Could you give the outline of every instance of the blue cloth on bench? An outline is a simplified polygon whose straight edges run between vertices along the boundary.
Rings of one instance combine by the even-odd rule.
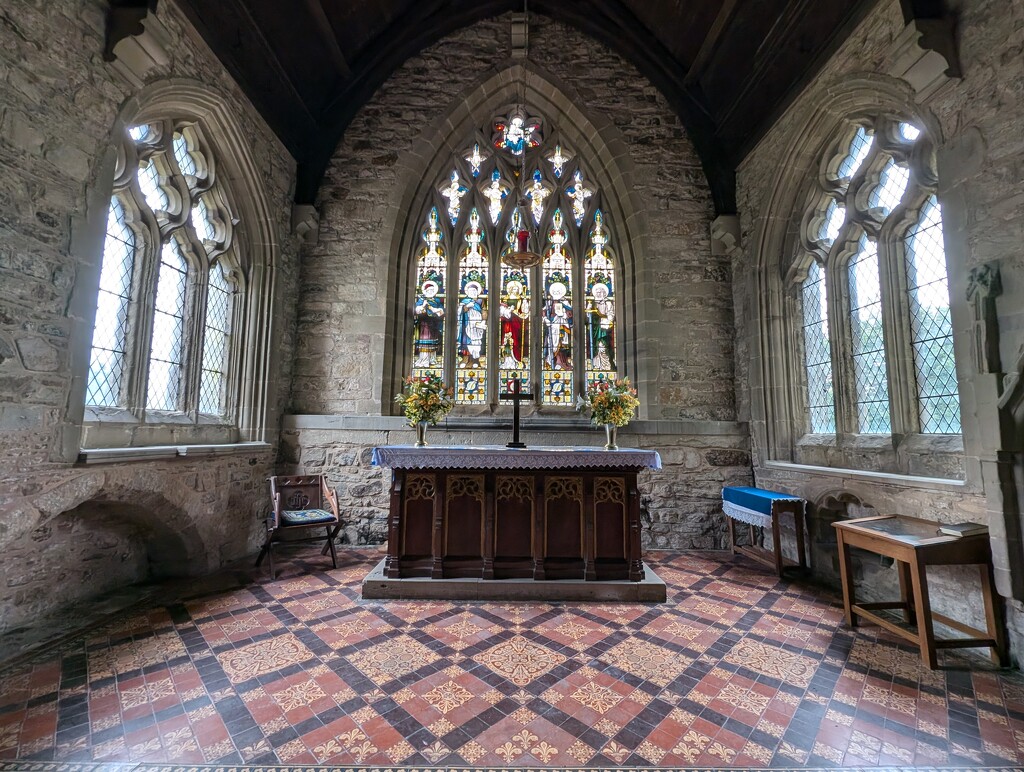
[[[336,521],[333,513],[321,509],[310,509],[306,510],[284,510],[281,514],[281,524],[288,526],[313,525]]]
[[[755,525],[768,528],[771,524],[772,505],[776,501],[802,501],[801,497],[779,492],[749,487],[724,487],[722,491],[723,511],[732,518]]]

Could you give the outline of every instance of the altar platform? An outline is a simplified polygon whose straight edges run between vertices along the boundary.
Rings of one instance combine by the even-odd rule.
[[[392,469],[387,555],[378,575],[370,574],[364,585],[364,597],[432,597],[448,599],[599,600],[664,600],[664,585],[642,564],[640,544],[640,502],[636,475],[643,468],[660,468],[660,455],[649,450],[564,447],[513,448],[484,446],[391,446],[374,448],[373,463]]]

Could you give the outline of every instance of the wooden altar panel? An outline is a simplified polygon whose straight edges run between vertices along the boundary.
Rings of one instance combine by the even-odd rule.
[[[584,573],[583,477],[553,476],[546,477],[544,493],[544,540],[543,553],[545,578],[550,579],[570,578],[583,579]]]
[[[444,577],[479,577],[483,566],[484,542],[484,497],[485,479],[483,474],[452,474],[447,475],[445,484],[446,494],[444,526],[444,551],[442,573]]]
[[[533,527],[535,506],[534,493],[534,478],[530,475],[509,475],[499,474],[496,478],[495,509],[493,539],[493,553],[494,557],[493,578],[530,578],[533,574]]]
[[[508,579],[512,578],[604,580],[621,579],[640,582],[644,577],[640,555],[640,514],[636,472],[623,470],[567,471],[522,470],[514,472],[494,470],[394,470],[389,525],[389,550],[385,568],[388,578],[410,577]]]

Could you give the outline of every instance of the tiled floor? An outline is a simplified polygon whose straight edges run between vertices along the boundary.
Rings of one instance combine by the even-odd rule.
[[[263,574],[233,590],[131,613],[0,672],[0,759],[142,761],[190,763],[587,767],[787,767],[951,765],[1008,766],[1024,761],[1024,682],[1017,673],[1000,673],[981,665],[933,672],[923,668],[916,652],[867,627],[855,635],[845,628],[836,600],[799,583],[780,582],[759,568],[719,553],[649,553],[645,556],[670,587],[667,604],[362,602],[358,583],[380,556],[379,551],[342,551],[338,570],[323,571],[324,561],[312,549],[279,563],[283,574],[273,583]]]

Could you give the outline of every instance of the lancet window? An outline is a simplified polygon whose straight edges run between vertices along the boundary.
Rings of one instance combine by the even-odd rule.
[[[215,157],[196,124],[161,121],[129,127],[118,149],[117,172],[108,215],[85,400],[98,419],[122,412],[143,420],[178,420],[231,422],[236,401],[234,393],[238,378],[236,325],[240,310],[235,302],[244,283],[232,240],[236,221],[224,188],[217,182]]]
[[[513,106],[476,132],[447,162],[426,203],[413,263],[410,369],[413,376],[436,373],[454,388],[457,405],[489,406],[504,402],[499,395],[518,377],[539,405],[573,407],[581,389],[591,382],[619,377],[618,356],[622,341],[617,329],[619,277],[612,222],[602,207],[601,193],[586,164],[545,120],[520,106]],[[541,255],[541,264],[528,269],[503,263],[502,256],[517,250],[517,236],[525,222],[530,234],[530,249]]]
[[[802,222],[800,246],[791,276],[796,284],[793,295],[799,308],[795,333],[802,349],[807,423],[803,430],[810,433],[856,435],[958,434],[961,429],[941,208],[935,195],[934,149],[928,137],[911,122],[887,115],[862,118],[843,130],[823,156]]]

